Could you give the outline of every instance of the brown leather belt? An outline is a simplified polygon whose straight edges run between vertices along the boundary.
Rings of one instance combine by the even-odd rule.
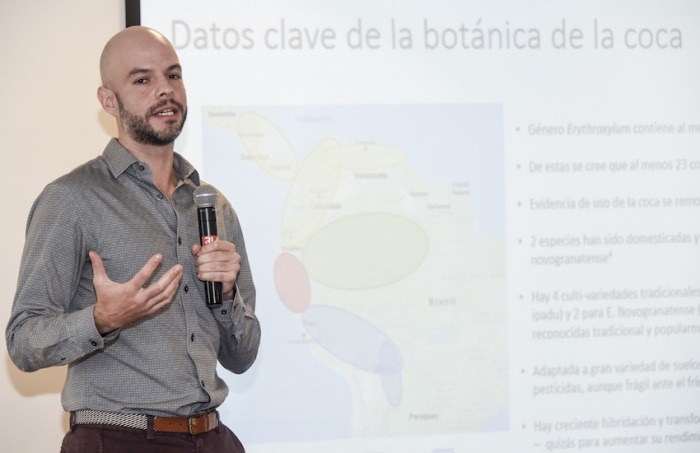
[[[150,419],[152,422],[153,430],[157,432],[182,433],[187,433],[194,435],[205,433],[217,428],[219,424],[218,412],[214,411],[200,416],[196,416],[185,418],[171,417],[149,416],[138,414],[124,414],[90,410],[77,411],[72,413],[71,420],[71,425],[87,425],[94,424],[118,426],[147,430]]]
[[[154,417],[153,422],[154,431],[161,432],[188,433],[194,435],[205,433],[210,431],[218,427],[218,415],[216,411],[196,417],[183,418],[167,417]]]

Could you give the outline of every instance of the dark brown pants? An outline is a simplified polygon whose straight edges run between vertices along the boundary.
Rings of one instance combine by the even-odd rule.
[[[220,423],[218,427],[211,431],[194,436],[186,433],[165,433],[106,425],[74,425],[70,431],[65,435],[61,448],[61,453],[178,453],[245,453],[244,447],[234,433],[224,425]]]

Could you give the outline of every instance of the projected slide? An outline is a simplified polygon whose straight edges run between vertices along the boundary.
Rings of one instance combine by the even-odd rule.
[[[188,123],[176,146],[232,202],[243,228],[257,290],[263,339],[257,363],[242,376],[219,370],[232,390],[220,413],[252,453],[423,453],[700,452],[700,247],[700,2],[691,1],[368,1],[339,2],[206,0],[202,2],[142,0],[142,23],[160,30],[172,41],[181,58],[189,102]]]
[[[266,234],[253,231],[251,237],[263,240],[252,248],[270,258],[255,276],[259,286],[276,290],[267,309],[284,329],[267,328],[267,343],[276,345],[262,359],[257,379],[285,375],[285,383],[256,396],[256,418],[248,413],[244,420],[255,425],[265,423],[268,412],[275,412],[283,424],[260,432],[260,442],[294,440],[300,435],[365,437],[508,430],[507,312],[505,286],[504,208],[501,202],[487,203],[503,196],[501,106],[403,106],[203,107],[204,165],[211,163],[209,177],[236,200],[237,209],[261,216],[252,228],[264,227]],[[299,407],[290,407],[288,413],[281,412],[279,401],[289,398],[294,391],[309,418],[326,421],[295,427]],[[242,182],[249,189],[274,185],[278,188],[262,200],[238,192]],[[315,366],[281,367],[291,354]],[[321,399],[335,402],[332,409],[312,403]]]

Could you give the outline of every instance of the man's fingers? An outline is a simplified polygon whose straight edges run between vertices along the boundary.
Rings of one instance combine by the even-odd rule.
[[[96,252],[90,250],[89,255],[89,259],[90,257],[93,273],[93,281],[100,282],[108,280],[102,259]]]
[[[158,311],[161,307],[166,305],[171,302],[176,292],[179,285],[182,274],[180,271],[180,273],[176,273],[174,278],[170,280],[163,290],[158,292],[150,301],[155,304],[152,306],[153,311]]]
[[[172,296],[174,293],[179,283],[182,276],[182,266],[178,264],[174,266],[169,270],[155,282],[145,289],[141,295],[142,299],[151,303],[158,303]]]
[[[130,324],[144,317],[154,313],[171,302],[176,292],[183,273],[183,267],[179,264],[172,267],[157,280],[146,288],[144,286],[164,259],[161,254],[157,254],[150,258],[142,268],[127,283],[119,284],[111,281],[106,273],[103,261],[97,253],[90,251],[89,256],[92,262],[95,288],[98,298],[94,311],[95,324],[99,332],[103,334]]]
[[[151,277],[163,259],[161,254],[156,254],[150,258],[147,262],[134,276],[131,281],[136,288],[141,288]]]
[[[214,252],[236,252],[236,247],[233,243],[220,239],[209,243],[202,246],[196,243],[192,248],[192,253],[195,255],[203,255],[208,254]]]
[[[198,263],[197,271],[197,275],[200,280],[209,281],[222,281],[233,280],[240,270],[240,256],[235,255],[231,257],[226,257],[226,260],[203,262]]]
[[[233,261],[240,261],[240,256],[236,251],[235,244],[220,240],[218,240],[201,247],[197,250],[195,245],[192,249],[192,252],[195,257],[195,261],[197,266],[207,265],[208,268],[210,268],[209,264],[218,263],[227,263]]]

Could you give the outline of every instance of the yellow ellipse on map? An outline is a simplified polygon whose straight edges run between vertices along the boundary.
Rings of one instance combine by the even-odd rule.
[[[310,152],[302,164],[295,178],[286,202],[282,227],[282,245],[286,247],[293,247],[303,245],[323,219],[326,213],[332,204],[342,169],[336,166],[328,165],[324,158],[325,154],[341,145],[336,139],[328,138],[316,145]]]
[[[328,151],[324,156],[329,164],[353,170],[374,170],[391,167],[399,164],[405,160],[406,156],[404,151],[398,148],[392,146],[370,142],[356,142],[343,145],[337,148]]]
[[[254,112],[244,112],[239,115],[236,121],[236,131],[248,154],[261,168],[272,176],[282,180],[288,181],[294,178],[298,170],[298,163],[292,146],[284,135],[274,124],[264,117]]]
[[[307,271],[315,280],[332,288],[357,290],[383,287],[407,277],[421,265],[426,257],[429,246],[428,236],[422,227],[412,220],[404,216],[388,213],[361,213],[342,218],[320,228],[309,240],[303,250],[302,261]]]

